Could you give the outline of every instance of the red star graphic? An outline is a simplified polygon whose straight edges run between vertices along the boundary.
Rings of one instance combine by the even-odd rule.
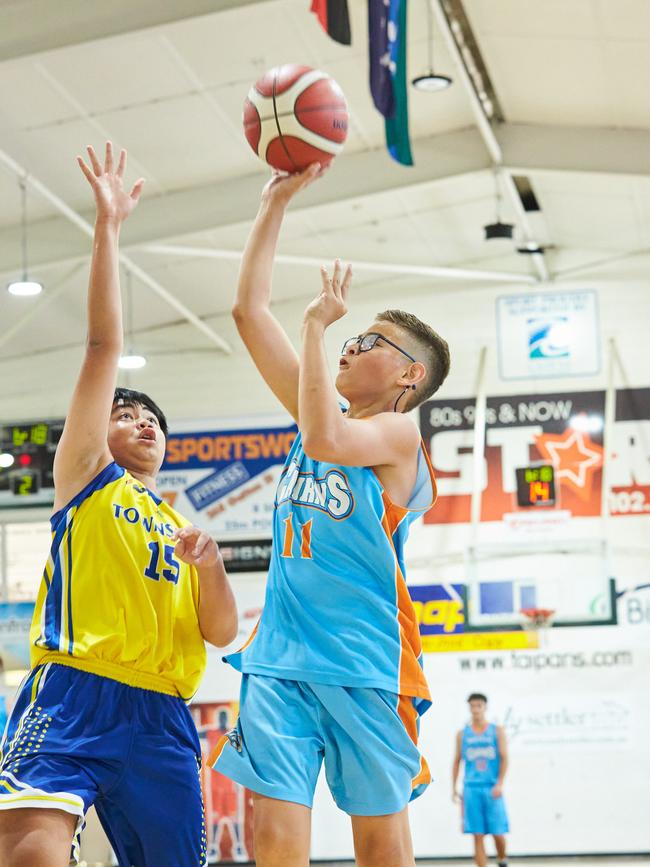
[[[594,472],[603,466],[603,447],[593,442],[586,433],[568,427],[562,434],[542,434],[534,438],[536,446],[544,458],[550,461],[555,469],[556,481],[562,481],[584,500],[590,500]]]

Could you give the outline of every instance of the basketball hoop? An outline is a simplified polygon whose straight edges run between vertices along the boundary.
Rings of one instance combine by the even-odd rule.
[[[540,632],[540,645],[546,645],[547,631],[552,625],[555,614],[555,609],[537,608],[531,607],[529,608],[522,608],[520,611],[524,618],[522,625],[525,630],[529,632]]]

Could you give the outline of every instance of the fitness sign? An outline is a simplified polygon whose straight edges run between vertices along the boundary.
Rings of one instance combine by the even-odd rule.
[[[603,439],[605,391],[585,391],[492,397],[487,399],[485,452],[480,471],[481,521],[498,521],[522,511],[517,505],[517,469],[536,464],[551,464],[554,468],[557,493],[557,509],[573,517],[599,516],[601,512],[601,487],[605,451]],[[471,399],[426,402],[420,408],[420,426],[425,445],[429,450],[438,483],[438,500],[434,509],[424,517],[425,523],[469,523],[474,473],[473,437],[475,402]],[[650,514],[650,463],[648,452],[650,441],[650,388],[621,390],[617,392],[612,442],[606,444],[610,457],[610,508],[613,515]]]
[[[226,429],[207,429],[169,433],[165,458],[158,481],[161,496],[191,522],[210,532],[218,539],[250,537],[271,538],[274,495],[284,464],[297,434],[296,426],[275,426],[241,427]]]

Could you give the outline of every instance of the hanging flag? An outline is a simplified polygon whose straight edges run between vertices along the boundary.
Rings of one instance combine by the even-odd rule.
[[[347,3],[347,0],[312,0],[311,7],[311,12],[315,13],[322,27],[333,40],[345,45],[351,45],[351,33]]]
[[[408,0],[390,0],[387,28],[389,59],[389,68],[392,81],[392,89],[394,101],[394,113],[385,119],[385,132],[388,151],[393,159],[403,165],[413,165],[413,160],[410,143],[408,119],[408,92],[406,68],[407,12]]]
[[[379,112],[386,118],[393,117],[395,110],[395,102],[393,90],[393,81],[390,70],[390,52],[388,34],[390,0],[369,0],[368,9],[369,33],[369,66],[370,88],[374,104]]]

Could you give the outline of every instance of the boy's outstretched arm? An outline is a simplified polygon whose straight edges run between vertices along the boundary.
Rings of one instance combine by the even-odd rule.
[[[263,191],[260,207],[246,244],[241,263],[235,300],[232,312],[239,332],[255,364],[268,386],[296,421],[298,420],[298,381],[299,361],[298,356],[283,328],[270,310],[273,263],[278,239],[286,207],[295,194],[319,176],[321,166],[314,164],[301,173],[287,176],[274,175]]]
[[[85,486],[111,457],[107,444],[107,435],[123,338],[120,289],[118,244],[121,225],[137,205],[144,181],[140,178],[128,193],[123,187],[123,177],[126,165],[126,151],[122,151],[115,167],[111,142],[107,142],[103,167],[92,147],[88,147],[90,167],[78,156],[77,161],[93,192],[96,205],[96,216],[87,305],[87,333],[85,354],[67,415],[62,436],[57,448],[54,464],[55,490],[55,510],[64,505]]]

